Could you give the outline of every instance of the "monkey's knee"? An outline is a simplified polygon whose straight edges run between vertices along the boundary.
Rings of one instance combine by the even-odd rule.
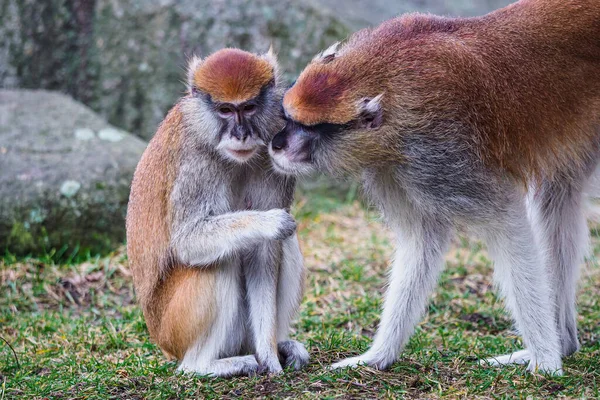
[[[210,277],[197,270],[187,269],[174,270],[163,290],[163,295],[166,300],[163,307],[159,328],[155,338],[164,353],[181,361],[191,347],[198,346],[198,342],[208,331],[214,322],[212,286],[210,284]]]
[[[162,351],[168,360],[183,360],[187,353],[195,347],[201,347],[200,339],[205,336],[204,331],[204,322],[202,318],[194,318],[194,316],[186,317],[179,321],[172,321],[176,318],[182,318],[181,314],[175,314],[162,323],[160,332],[156,340]]]

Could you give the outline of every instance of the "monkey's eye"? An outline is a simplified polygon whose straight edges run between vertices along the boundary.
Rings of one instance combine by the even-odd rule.
[[[224,116],[229,116],[233,113],[233,109],[231,107],[227,106],[220,106],[218,109],[219,114],[223,115]]]
[[[256,107],[256,105],[252,104],[248,104],[243,107],[243,111],[246,113],[251,113],[255,111]]]

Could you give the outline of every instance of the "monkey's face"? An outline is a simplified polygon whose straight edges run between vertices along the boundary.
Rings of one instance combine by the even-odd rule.
[[[273,136],[284,124],[280,109],[281,96],[277,86],[277,65],[272,53],[260,56],[235,49],[225,49],[215,53],[204,60],[195,59],[191,61],[188,74],[191,102],[194,108],[191,112],[201,117],[201,124],[207,128],[208,141],[225,158],[238,163],[245,163],[269,143]]]
[[[267,84],[259,95],[246,101],[236,102],[227,102],[215,101],[206,96],[203,100],[209,108],[219,128],[215,131],[216,135],[216,149],[226,158],[239,163],[244,163],[248,161],[262,148],[270,141],[277,128],[283,126],[283,121],[279,114],[274,101],[270,101],[274,96],[274,84]],[[276,121],[280,123],[275,125]]]
[[[356,173],[387,151],[384,139],[387,131],[384,125],[384,111],[381,84],[364,75],[368,69],[358,65],[356,56],[343,51],[339,51],[336,44],[317,56],[300,75],[295,84],[284,94],[283,107],[287,123],[284,129],[275,136],[269,149],[275,169],[282,173],[295,175],[317,170],[334,174],[351,174]]]
[[[275,169],[284,174],[297,175],[306,174],[316,170],[336,174],[350,174],[359,172],[363,168],[377,162],[377,157],[384,157],[386,152],[385,131],[382,127],[383,121],[383,110],[380,103],[381,95],[373,98],[364,97],[356,103],[356,109],[353,116],[342,122],[336,118],[318,120],[323,122],[303,121],[298,112],[294,114],[284,99],[284,110],[286,118],[286,126],[272,140],[269,150]],[[285,100],[294,90],[293,86],[286,95]]]

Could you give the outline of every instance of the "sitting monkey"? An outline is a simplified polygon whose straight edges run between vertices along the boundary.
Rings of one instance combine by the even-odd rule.
[[[280,113],[282,92],[279,83],[277,62],[272,52],[259,56],[235,49],[223,49],[204,59],[192,58],[188,72],[189,92],[170,111],[140,160],[133,179],[127,218],[127,250],[137,295],[151,336],[167,356],[180,360],[179,370],[221,377],[253,374],[257,372],[280,373],[282,369],[279,356],[285,365],[298,369],[307,364],[309,355],[302,344],[288,339],[290,324],[302,299],[304,278],[303,261],[295,231],[296,225],[288,210],[293,199],[295,179],[272,173],[266,145],[284,123]]]

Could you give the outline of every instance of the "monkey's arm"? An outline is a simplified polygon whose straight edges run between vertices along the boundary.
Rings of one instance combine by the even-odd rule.
[[[247,211],[233,212],[215,216],[197,215],[183,221],[174,229],[171,241],[171,249],[180,261],[190,265],[208,265],[238,250],[247,248],[265,240],[282,240],[292,235],[296,228],[296,224],[292,216],[283,209],[273,209],[268,211]]]
[[[254,353],[259,366],[265,369],[268,374],[278,374],[283,370],[278,357],[277,344],[277,307],[276,300],[278,280],[278,271],[280,266],[282,253],[282,241],[265,241],[245,252],[242,264],[246,287],[246,300],[249,311],[250,333],[254,347]]]

